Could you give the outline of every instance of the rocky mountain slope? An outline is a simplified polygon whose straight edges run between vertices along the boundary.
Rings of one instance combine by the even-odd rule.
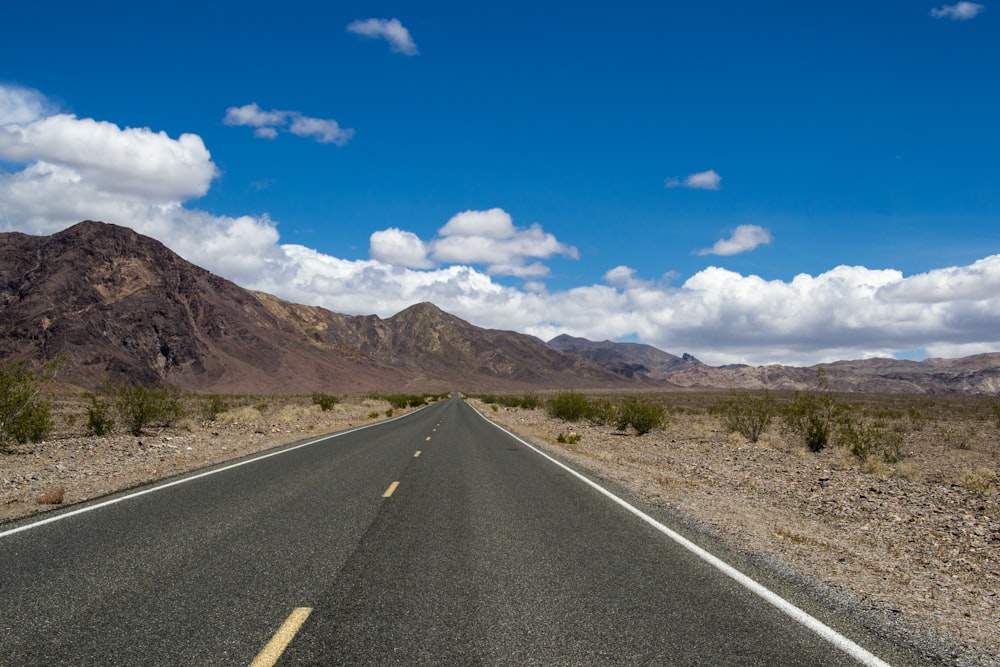
[[[157,241],[123,227],[88,220],[47,238],[15,233],[0,234],[0,358],[51,359],[62,353],[68,361],[61,379],[78,387],[93,388],[110,379],[168,383],[183,389],[214,392],[416,390],[511,390],[546,386],[619,386],[622,379],[585,360],[560,354],[531,336],[475,327],[428,304],[418,304],[388,319],[336,314],[324,309],[288,303],[269,295],[249,291],[183,260]]]
[[[786,391],[816,389],[818,370],[822,367],[829,387],[835,391],[885,393],[952,393],[993,394],[1000,393],[1000,354],[983,354],[957,359],[932,359],[920,362],[885,358],[835,362],[808,367],[773,365],[754,367],[742,365],[715,367],[704,364],[690,354],[678,357],[647,345],[606,341],[598,342],[562,335],[548,341],[549,346],[564,353],[582,356],[622,376],[636,379],[644,377],[678,387],[694,388],[763,389]]]
[[[548,341],[549,347],[567,354],[575,354],[590,360],[624,377],[644,376],[655,380],[664,380],[677,371],[704,365],[698,359],[686,353],[679,357],[649,345],[635,343],[603,341],[595,342],[586,339],[563,334]]]

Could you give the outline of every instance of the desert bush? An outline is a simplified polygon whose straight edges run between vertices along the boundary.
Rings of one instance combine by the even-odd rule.
[[[752,443],[756,443],[772,422],[776,411],[776,405],[773,397],[768,391],[761,394],[754,394],[744,391],[734,395],[720,406],[720,410],[723,428],[730,433],[739,433]]]
[[[372,411],[368,413],[368,418],[371,419],[377,419],[380,415],[381,414],[377,411]]]
[[[335,396],[321,392],[314,392],[312,395],[312,403],[315,405],[319,405],[322,411],[330,411],[340,400]]]
[[[206,396],[206,398],[202,405],[202,414],[207,421],[215,421],[221,413],[225,412],[230,408],[229,401],[224,397],[217,394]]]
[[[381,398],[389,403],[394,409],[403,409],[407,407],[419,407],[425,404],[427,399],[428,395],[424,395],[397,393],[382,396]]]
[[[160,388],[140,384],[136,385],[122,384],[113,390],[117,412],[122,423],[132,435],[139,436],[147,426],[170,426],[185,414],[177,390]]]
[[[557,437],[557,442],[564,444],[575,444],[579,442],[582,436],[574,432],[567,434],[560,432]]]
[[[796,393],[794,398],[783,410],[782,419],[786,431],[801,439],[810,451],[819,452],[828,446],[839,409],[834,397],[828,393]]]
[[[988,492],[996,483],[998,478],[996,472],[989,468],[985,467],[979,467],[975,470],[965,470],[962,475],[959,481],[959,485],[963,488],[972,491]]]
[[[87,415],[86,430],[88,434],[99,436],[104,436],[109,434],[113,431],[115,424],[112,407],[110,403],[96,394],[87,392],[86,397],[90,399],[90,404],[87,408]]]
[[[615,423],[617,416],[617,407],[608,400],[590,400],[586,418],[589,422],[595,425],[603,426]]]
[[[862,461],[881,460],[887,463],[895,463],[899,461],[901,455],[903,436],[901,431],[890,428],[883,419],[856,419],[845,415],[840,421],[837,431],[837,442],[848,449],[852,455]]]
[[[50,403],[39,397],[40,388],[43,383],[52,379],[61,364],[59,360],[42,367],[41,371],[36,373],[24,360],[11,363],[0,362],[0,447],[5,442],[11,440],[19,442],[36,442],[45,438],[53,428]]]
[[[554,418],[575,422],[587,417],[591,409],[591,405],[589,399],[583,394],[573,391],[565,391],[557,395],[548,401],[547,408],[548,414]]]
[[[666,421],[665,410],[662,405],[644,398],[630,397],[624,398],[616,410],[615,426],[620,430],[625,430],[631,426],[639,435],[643,435],[655,429],[663,427]]]
[[[542,401],[536,394],[527,394],[519,395],[515,394],[505,395],[499,395],[488,393],[479,397],[482,402],[489,405],[499,405],[510,408],[535,409],[542,406]]]

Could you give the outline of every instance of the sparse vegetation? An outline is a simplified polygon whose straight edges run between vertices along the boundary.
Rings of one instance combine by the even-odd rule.
[[[849,450],[853,456],[863,462],[878,460],[888,463],[897,463],[901,457],[903,438],[902,430],[890,427],[885,419],[877,418],[860,419],[845,415],[840,421],[837,432],[837,442]]]
[[[154,426],[166,427],[171,425],[185,414],[179,394],[175,389],[153,387],[148,385],[138,384],[134,385],[122,384],[110,390],[114,396],[117,412],[123,426],[134,436],[141,435],[146,428]]]
[[[776,412],[776,405],[773,395],[766,391],[761,394],[755,394],[745,391],[733,395],[730,399],[722,403],[717,410],[712,410],[720,414],[723,427],[727,432],[740,434],[752,443],[756,443],[772,422]]]
[[[987,492],[991,490],[996,483],[998,478],[997,473],[983,465],[973,470],[968,470],[964,471],[959,481],[959,486],[965,489],[972,491]]]
[[[663,428],[666,421],[665,411],[662,405],[646,398],[630,396],[623,399],[617,409],[615,417],[615,426],[620,430],[624,431],[631,427],[635,430],[638,435],[643,435],[655,429]]]
[[[340,401],[336,396],[321,392],[314,392],[312,395],[312,404],[320,406],[321,410],[326,411],[330,410]]]
[[[26,361],[0,362],[0,447],[12,440],[18,442],[39,442],[52,431],[51,404],[39,396],[42,384],[54,378],[56,372],[62,363],[60,359],[43,366],[40,372],[35,372]]]
[[[785,431],[800,439],[811,452],[820,452],[829,445],[838,409],[838,404],[830,393],[797,393],[794,399],[786,406],[782,414]]]
[[[90,399],[90,404],[87,408],[87,413],[86,430],[88,434],[98,436],[104,436],[109,434],[113,431],[115,424],[112,406],[108,401],[96,394],[88,392],[85,396]]]
[[[417,408],[448,396],[448,394],[432,394],[428,393],[416,394],[396,393],[383,395],[371,393],[367,396],[387,401],[394,409]]]
[[[592,413],[592,406],[590,401],[584,394],[573,391],[564,391],[550,399],[546,407],[549,415],[555,418],[573,422],[582,420]]]
[[[510,408],[535,409],[542,407],[543,403],[541,399],[536,395],[531,393],[525,394],[513,394],[507,395],[485,394],[478,397],[483,403],[490,405],[498,405]]]
[[[224,397],[217,394],[213,394],[206,397],[203,406],[203,412],[204,418],[208,421],[215,421],[220,413],[227,411],[230,407],[230,402]]]

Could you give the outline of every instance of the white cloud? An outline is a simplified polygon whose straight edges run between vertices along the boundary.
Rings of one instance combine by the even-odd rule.
[[[560,242],[536,224],[528,228],[514,226],[510,213],[498,208],[486,210],[468,210],[455,215],[439,230],[435,238],[425,243],[412,233],[393,228],[376,232],[371,237],[370,256],[375,259],[399,266],[416,267],[434,266],[438,264],[475,264],[486,265],[488,274],[533,278],[540,278],[549,275],[549,268],[539,261],[558,254],[578,259],[578,249]]]
[[[549,258],[554,255],[563,255],[574,259],[579,257],[577,249],[560,242],[536,224],[526,229],[515,226],[510,215],[502,209],[495,208],[483,211],[469,210],[453,216],[438,232],[438,237],[430,243],[433,259],[442,263],[487,264],[489,274],[536,278],[548,275],[548,268],[536,260]]]
[[[6,86],[0,85],[0,126],[8,124],[26,124],[32,122],[52,113],[50,104],[43,94],[36,90],[15,86]]]
[[[407,55],[417,55],[418,50],[407,29],[395,18],[389,20],[374,18],[354,21],[346,27],[349,32],[371,38],[385,39],[390,45],[390,50]]]
[[[965,1],[961,1],[953,5],[944,5],[939,8],[933,8],[930,12],[931,16],[935,18],[948,18],[954,20],[970,20],[985,10],[985,5]]]
[[[500,285],[491,275],[541,276],[546,269],[541,261],[555,254],[577,257],[577,251],[536,226],[518,227],[503,209],[461,212],[446,222],[430,242],[395,227],[372,233],[369,260],[340,259],[302,246],[281,243],[276,223],[266,216],[219,216],[186,207],[185,201],[208,187],[217,172],[199,137],[173,138],[148,130],[129,131],[112,124],[57,114],[42,117],[49,103],[39,98],[34,111],[16,113],[19,122],[0,124],[5,161],[15,155],[20,171],[0,172],[0,229],[47,235],[87,218],[125,225],[161,241],[187,259],[249,288],[342,313],[391,315],[416,302],[428,301],[479,326],[521,331],[546,339],[563,332],[598,340],[629,337],[677,354],[688,351],[708,363],[813,363],[923,349],[932,355],[953,356],[1000,350],[1000,255],[988,256],[967,266],[944,267],[909,277],[896,270],[841,266],[815,275],[801,274],[788,281],[765,279],[716,267],[705,268],[675,287],[675,274],[647,281],[626,265],[608,269],[602,283],[549,292],[539,280],[528,280],[522,288]],[[133,174],[123,187],[118,181],[132,165]],[[0,96],[26,98],[0,86]],[[86,150],[98,150],[99,155],[86,159]]]
[[[297,111],[274,110],[264,111],[256,102],[239,107],[229,107],[223,120],[224,124],[231,126],[246,126],[255,128],[254,134],[259,138],[275,139],[280,131],[286,131],[300,137],[311,138],[320,143],[332,143],[338,146],[343,146],[354,136],[355,130],[348,128],[342,128],[335,120],[314,118],[306,116]]]
[[[104,192],[162,200],[203,196],[218,172],[200,136],[184,133],[175,140],[162,132],[154,132],[148,128],[121,128],[111,123],[77,118],[72,115],[58,114],[24,123],[10,123],[0,126],[0,157],[15,162],[54,165],[71,170]]]
[[[315,139],[318,143],[332,143],[342,147],[353,137],[354,129],[341,128],[336,121],[312,118],[301,116],[293,116],[289,131],[297,136]]]
[[[369,254],[372,259],[388,264],[413,268],[431,268],[434,264],[428,257],[426,245],[416,234],[395,228],[388,229],[374,232],[370,238],[370,247]]]
[[[739,225],[733,232],[731,237],[717,241],[711,248],[703,249],[696,252],[697,256],[711,255],[730,256],[750,251],[761,245],[770,243],[772,239],[770,232],[762,227],[754,225]]]
[[[673,177],[666,179],[665,184],[667,188],[681,187],[695,189],[716,190],[720,189],[721,181],[721,176],[713,170],[707,170],[707,171],[691,174],[682,179]]]

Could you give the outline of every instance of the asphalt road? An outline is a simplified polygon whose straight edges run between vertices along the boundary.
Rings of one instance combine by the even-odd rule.
[[[18,532],[0,527],[0,665],[249,665],[261,651],[280,665],[443,664],[470,665],[854,665],[844,650],[763,598],[515,438],[492,426],[460,400],[447,400],[398,419],[330,438]],[[297,608],[300,625],[278,632]],[[262,651],[277,633],[288,643]]]

